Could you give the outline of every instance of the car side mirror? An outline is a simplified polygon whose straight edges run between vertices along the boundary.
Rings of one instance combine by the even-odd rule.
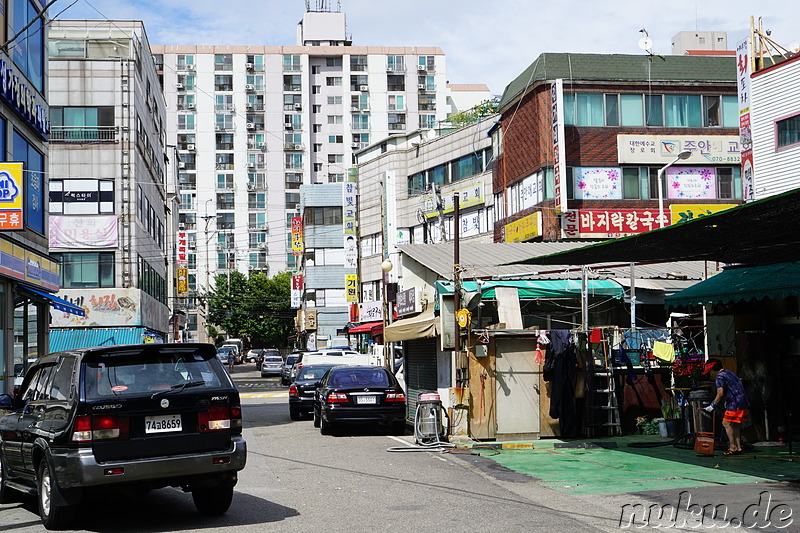
[[[14,406],[14,401],[11,395],[7,394],[2,394],[0,397],[0,409],[11,410]]]

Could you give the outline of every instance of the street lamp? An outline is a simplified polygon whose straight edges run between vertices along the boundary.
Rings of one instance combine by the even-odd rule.
[[[664,227],[663,202],[663,176],[667,169],[680,160],[684,160],[688,158],[692,155],[692,151],[685,150],[677,154],[676,158],[658,170],[657,179],[658,177],[658,190],[659,212],[659,219],[660,223],[659,227]]]
[[[387,258],[381,263],[382,277],[382,305],[383,309],[382,316],[383,327],[382,334],[384,363],[384,367],[390,370],[393,368],[393,356],[391,363],[390,360],[391,352],[390,347],[386,340],[386,329],[389,322],[390,305],[388,301],[387,288],[388,274],[393,268],[393,263]]]

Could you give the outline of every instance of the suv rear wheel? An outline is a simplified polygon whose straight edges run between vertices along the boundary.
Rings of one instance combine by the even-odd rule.
[[[9,503],[11,500],[11,489],[6,484],[7,478],[7,474],[5,465],[3,462],[2,457],[0,457],[0,504]]]
[[[219,485],[214,487],[209,487],[197,488],[192,491],[193,500],[197,510],[202,514],[209,515],[222,515],[228,510],[231,504],[234,490],[232,486]]]
[[[54,530],[64,529],[68,527],[75,517],[76,513],[76,506],[55,506],[52,501],[52,491],[54,487],[55,481],[52,477],[49,466],[46,460],[42,460],[39,470],[37,479],[38,487],[38,504],[40,516],[43,524],[49,530]]]

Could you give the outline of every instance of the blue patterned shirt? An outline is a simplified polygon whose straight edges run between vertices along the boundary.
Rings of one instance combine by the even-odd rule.
[[[732,411],[736,411],[749,408],[749,402],[748,397],[740,378],[730,371],[723,369],[717,375],[715,382],[716,388],[723,388],[724,392],[724,405],[726,410]]]

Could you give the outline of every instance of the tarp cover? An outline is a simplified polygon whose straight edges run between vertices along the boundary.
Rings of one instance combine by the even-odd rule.
[[[348,329],[347,334],[370,333],[373,327],[382,325],[382,322],[368,322],[370,323],[365,323],[352,327]]]
[[[579,297],[581,293],[581,280],[489,280],[481,282],[481,297],[486,298],[495,298],[495,287],[514,287],[518,289],[518,294],[520,299]],[[623,298],[625,290],[618,284],[610,280],[588,280],[588,296]],[[437,291],[441,294],[450,294],[454,291],[452,282],[436,281]],[[477,292],[477,281],[466,281],[461,284],[463,289],[468,292]]]
[[[723,304],[793,295],[800,295],[800,262],[789,262],[769,265],[728,267],[720,273],[666,298],[664,303],[668,307],[677,307],[701,305],[708,303]]]
[[[139,344],[143,343],[145,336],[161,337],[142,327],[133,328],[99,328],[77,329],[51,329],[50,334],[50,351],[55,352],[65,350],[98,346],[105,346]]]
[[[417,316],[398,320],[385,328],[384,337],[384,342],[394,342],[425,338],[432,338],[437,336],[439,331],[438,324],[439,318],[435,316],[433,306],[429,305],[427,309]]]

